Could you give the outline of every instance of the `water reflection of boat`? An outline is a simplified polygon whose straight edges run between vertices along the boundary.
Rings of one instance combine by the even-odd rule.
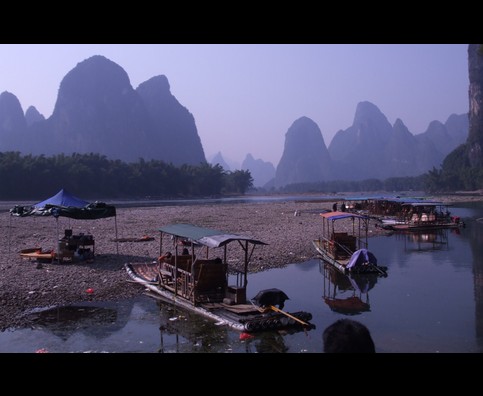
[[[440,228],[438,229],[421,231],[412,231],[395,233],[395,237],[399,239],[404,238],[405,251],[423,251],[444,250],[448,248],[448,228]]]
[[[285,353],[289,351],[289,347],[285,344],[284,337],[278,332],[263,332],[257,334],[250,338],[245,340],[245,351],[248,353]]]
[[[158,352],[163,353],[168,353],[172,352],[181,353],[198,353],[202,352],[217,353],[224,353],[232,351],[233,344],[230,340],[230,334],[226,326],[212,326],[208,324],[208,319],[177,306],[164,304],[160,300],[158,304],[160,311],[160,347]],[[248,334],[249,333],[240,333],[240,340],[242,339],[245,346],[245,352],[250,353],[279,353],[288,352],[289,348],[286,344],[284,338],[284,334],[291,334],[299,331],[295,328],[291,327],[286,329],[278,331],[266,331]]]
[[[370,273],[356,274],[343,274],[332,266],[320,259],[320,271],[324,277],[323,297],[325,303],[329,306],[332,311],[347,315],[355,315],[364,312],[370,311],[369,292],[376,284],[378,278],[377,274]]]
[[[161,301],[158,301],[160,324],[159,328],[160,332],[160,347],[158,352],[162,353],[177,352],[217,352],[221,353],[225,352],[229,349],[228,332],[226,326],[214,326],[208,325],[206,318],[192,313],[178,306],[165,304]]]

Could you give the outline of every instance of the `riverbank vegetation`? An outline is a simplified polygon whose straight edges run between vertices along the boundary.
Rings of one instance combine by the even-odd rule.
[[[61,154],[50,157],[42,156],[22,155],[18,152],[5,152],[0,154],[0,200],[29,199],[34,200],[44,198],[60,188],[64,188],[85,198],[160,198],[167,199],[189,197],[204,197],[237,194],[244,194],[254,183],[249,171],[238,170],[231,172],[224,171],[221,166],[202,163],[198,166],[186,165],[179,167],[156,160],[145,161],[141,159],[133,163],[128,163],[117,160],[110,160],[99,154],[75,154],[69,155]]]
[[[446,157],[441,169],[434,169],[425,174],[412,177],[394,177],[383,180],[376,179],[356,180],[336,180],[290,184],[282,187],[253,188],[253,179],[249,170],[226,171],[218,164],[201,163],[197,166],[189,165],[176,166],[157,160],[147,161],[141,158],[137,162],[129,163],[118,160],[109,160],[103,155],[92,153],[88,154],[56,155],[51,157],[26,155],[22,155],[18,152],[8,152],[0,153],[0,200],[39,200],[62,188],[66,189],[86,199],[172,199],[218,197],[236,195],[243,195],[247,193],[267,194],[334,193],[355,192],[365,193],[377,191],[417,191],[429,193],[446,193],[454,191],[471,191],[480,189],[483,184],[483,170],[469,166],[467,159],[460,152],[463,146]]]

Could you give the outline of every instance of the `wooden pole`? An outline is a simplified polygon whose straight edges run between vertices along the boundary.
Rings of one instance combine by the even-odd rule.
[[[310,326],[309,323],[305,322],[298,318],[276,307],[272,305],[269,305],[270,309],[283,314],[300,323],[305,326]]]

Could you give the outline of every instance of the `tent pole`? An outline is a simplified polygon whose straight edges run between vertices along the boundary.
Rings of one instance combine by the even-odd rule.
[[[56,240],[54,242],[54,249],[57,250],[58,250],[59,234],[59,219],[57,216],[56,221]],[[59,253],[61,252],[56,252]]]
[[[10,253],[10,249],[11,233],[11,229],[12,215],[10,215],[9,218],[9,222],[8,239],[8,253]]]
[[[119,245],[118,236],[117,219],[117,215],[116,213],[115,220],[115,229],[116,245],[116,250],[118,256],[119,254]]]

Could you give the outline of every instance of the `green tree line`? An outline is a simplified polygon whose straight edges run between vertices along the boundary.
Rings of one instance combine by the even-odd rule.
[[[277,192],[284,193],[325,193],[348,192],[363,192],[386,191],[426,191],[426,185],[427,175],[412,177],[394,177],[383,180],[375,179],[368,179],[359,181],[337,180],[306,183],[298,183],[287,185],[278,189]],[[271,192],[275,192],[274,188]]]
[[[87,154],[57,155],[49,157],[43,156],[22,155],[18,152],[2,152],[0,156],[0,200],[33,200],[42,199],[64,188],[86,199],[139,199],[152,198],[171,199],[193,197],[208,197],[224,195],[242,195],[253,186],[253,178],[248,170],[225,171],[219,164],[213,165],[204,162],[197,166],[185,165],[179,167],[157,160],[146,161],[141,159],[134,163],[128,163],[118,160],[109,160],[105,156],[93,153]]]
[[[472,167],[469,161],[467,153],[467,145],[463,144],[448,155],[444,160],[441,169],[434,168],[428,172],[426,181],[428,191],[433,192],[462,191],[473,191],[483,188],[483,169],[479,167]]]

